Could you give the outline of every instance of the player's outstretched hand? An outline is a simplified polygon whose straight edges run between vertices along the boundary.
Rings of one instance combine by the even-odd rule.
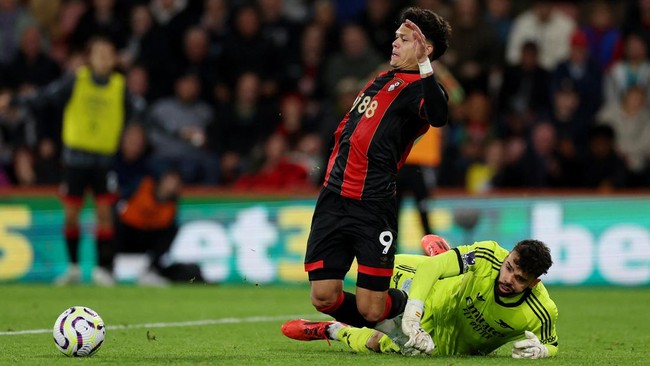
[[[407,354],[416,355],[421,353],[429,355],[431,354],[435,347],[434,343],[429,333],[428,333],[421,328],[418,328],[413,335],[409,335],[409,340],[404,346],[403,354]]]
[[[405,22],[406,27],[407,27],[413,31],[413,35],[415,44],[415,56],[417,57],[418,63],[424,62],[427,58],[426,46],[427,46],[426,42],[426,38],[421,30],[415,23],[410,20],[406,19]]]
[[[429,334],[421,328],[420,321],[423,313],[424,305],[423,301],[412,299],[408,299],[402,318],[402,331],[409,339],[405,344],[402,353],[414,355],[415,354],[422,353],[431,354],[434,348],[434,344]]]
[[[534,359],[543,358],[548,356],[548,350],[539,340],[535,334],[529,331],[525,331],[526,340],[518,341],[513,344],[512,357],[517,359],[524,358]]]

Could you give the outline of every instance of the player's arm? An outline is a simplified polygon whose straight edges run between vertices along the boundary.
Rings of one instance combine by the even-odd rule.
[[[40,109],[49,106],[64,106],[68,101],[72,95],[73,90],[76,78],[74,74],[68,74],[56,80],[34,93],[19,96],[11,99],[11,105],[14,106],[24,107],[30,109]]]
[[[431,292],[434,285],[439,279],[456,276],[460,274],[462,269],[459,264],[459,253],[457,247],[441,254],[428,258],[418,265],[409,293],[409,299],[415,299],[424,302],[428,297]]]
[[[416,47],[416,53],[421,79],[423,97],[419,107],[419,115],[424,118],[434,127],[442,127],[447,123],[448,117],[448,98],[442,87],[435,78],[432,66],[427,54],[427,50],[435,46],[427,44],[425,36],[417,25],[411,21],[407,19],[404,24],[409,28],[413,30],[413,35]]]
[[[525,331],[525,339],[518,341],[513,344],[512,355],[513,358],[531,358],[533,359],[556,356],[558,352],[558,338],[555,327],[558,314],[557,307],[551,300],[545,301],[535,300],[534,304],[539,321],[535,329]]]
[[[418,265],[411,287],[408,300],[402,318],[402,330],[410,339],[404,344],[404,352],[414,354],[420,352],[429,354],[434,350],[434,346],[431,336],[421,328],[420,323],[424,310],[424,301],[428,296],[436,282],[440,279],[455,276],[461,274],[462,268],[459,264],[459,253],[457,248],[438,255],[428,258]]]

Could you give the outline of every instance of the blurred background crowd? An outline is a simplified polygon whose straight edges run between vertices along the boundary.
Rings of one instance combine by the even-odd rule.
[[[321,184],[333,132],[363,86],[378,70],[386,70],[400,8],[413,5],[431,9],[449,20],[454,31],[448,52],[433,66],[450,97],[451,116],[449,125],[427,146],[440,158],[433,162],[439,187],[463,187],[474,193],[516,187],[613,189],[650,186],[650,0],[605,1],[501,0],[256,0],[0,0],[0,88],[15,95],[32,94],[85,63],[84,43],[98,33],[111,39],[119,53],[118,69],[126,76],[128,90],[143,109],[125,130],[115,166],[120,176],[177,169],[186,185],[203,185],[241,190],[317,188]],[[0,186],[56,185],[61,179],[61,111],[49,106],[32,112],[16,107],[0,117]]]

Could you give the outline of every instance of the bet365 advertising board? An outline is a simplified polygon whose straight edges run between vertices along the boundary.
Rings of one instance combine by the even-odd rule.
[[[592,197],[545,196],[521,198],[440,198],[430,203],[430,218],[436,233],[447,238],[451,245],[468,244],[476,240],[494,240],[510,250],[519,239],[532,238],[544,241],[551,249],[555,264],[544,278],[546,284],[569,285],[614,285],[637,286],[650,284],[650,196]],[[183,200],[179,215],[180,229],[166,258],[166,262],[191,262],[199,264],[206,280],[217,283],[308,283],[302,262],[315,200],[237,200],[208,197],[191,197]],[[63,212],[57,199],[53,197],[0,197],[0,282],[48,282],[64,271],[67,265],[67,256],[62,235]],[[400,253],[420,253],[420,239],[422,235],[417,214],[408,200],[400,217],[399,235],[395,243]],[[89,203],[82,212],[80,261],[86,281],[96,261],[93,240],[94,215]],[[117,256],[116,275],[120,281],[133,281],[138,272],[131,256]],[[349,280],[353,283],[356,270],[353,266]]]

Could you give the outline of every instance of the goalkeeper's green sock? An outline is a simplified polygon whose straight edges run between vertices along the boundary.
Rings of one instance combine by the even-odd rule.
[[[366,328],[359,328],[348,326],[338,322],[334,322],[327,329],[330,338],[347,344],[350,348],[356,352],[363,353],[373,352],[373,350],[368,347],[368,342],[376,331],[374,329]],[[379,341],[380,351],[382,353],[399,352],[399,347],[393,343],[389,337],[385,335],[382,335]]]

